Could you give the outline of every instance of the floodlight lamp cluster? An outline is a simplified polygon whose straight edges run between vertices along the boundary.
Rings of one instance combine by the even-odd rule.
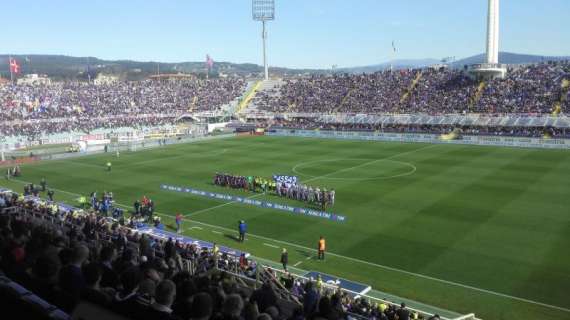
[[[275,0],[252,0],[252,14],[253,20],[260,21],[269,21],[275,19]]]

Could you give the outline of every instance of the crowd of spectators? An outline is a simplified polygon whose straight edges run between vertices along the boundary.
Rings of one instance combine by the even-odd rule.
[[[104,128],[121,126],[156,125],[167,122],[172,123],[176,116],[191,111],[216,110],[240,96],[245,88],[246,82],[241,78],[174,81],[156,81],[150,80],[134,82],[118,82],[96,85],[92,83],[70,82],[56,83],[48,85],[10,85],[0,86],[0,133],[5,135],[48,133],[77,130],[87,131],[96,128]]]
[[[488,80],[483,83],[470,78],[465,70],[438,68],[386,71],[369,74],[349,74],[315,75],[282,80],[279,85],[257,93],[253,103],[258,109],[275,112],[343,113],[446,114],[487,113],[550,114],[559,106],[557,113],[565,113],[570,107],[570,61],[561,61],[513,67],[509,69],[505,79]],[[5,85],[0,87],[0,134],[6,136],[20,136],[35,137],[45,134],[74,131],[88,132],[100,128],[156,126],[173,124],[179,115],[190,111],[217,110],[242,94],[246,86],[245,80],[240,78],[205,80],[117,82],[97,85],[91,83],[65,82],[46,85]]]
[[[354,75],[343,74],[327,75],[316,75],[286,80],[277,88],[266,94],[258,94],[255,98],[254,104],[262,109],[276,112],[318,112],[322,113],[343,112],[354,112],[358,110],[365,112],[379,112],[390,110],[394,107],[394,101],[398,101],[413,80],[417,71],[408,71],[391,72],[387,71],[370,74]]]
[[[463,113],[469,111],[471,101],[475,95],[478,85],[476,81],[468,77],[464,71],[440,69],[427,69],[423,70],[414,88],[410,92],[407,98],[406,98],[393,110],[398,113],[411,113],[436,114]]]
[[[517,113],[538,114],[551,113],[556,102],[563,102],[562,110],[568,110],[569,99],[563,97],[569,93],[562,88],[563,79],[570,79],[570,61],[561,61],[514,67],[508,70],[506,78],[486,81],[481,87],[481,82],[471,79],[465,70],[441,68],[431,68],[412,70],[384,71],[370,74],[350,75],[317,75],[284,81],[280,87],[267,94],[257,95],[255,105],[262,109],[275,112],[366,113],[446,114],[453,113]]]
[[[43,134],[46,135],[63,132],[71,132],[76,131],[88,133],[96,129],[110,129],[124,127],[138,128],[162,126],[174,123],[177,117],[174,115],[167,115],[155,114],[138,116],[133,114],[131,115],[121,115],[95,118],[85,117],[77,117],[57,119],[45,119],[25,121],[10,121],[0,122],[0,134],[8,136],[25,136],[30,140],[39,137]]]
[[[510,70],[505,80],[491,80],[485,88],[485,90],[473,111],[475,112],[526,113],[551,113],[555,102],[561,100],[567,100],[563,110],[568,111],[569,104],[567,99],[561,99],[562,89],[562,83],[564,79],[570,80],[570,60],[565,62],[547,63],[527,66]]]
[[[348,319],[358,317],[370,319],[403,320],[423,317],[400,305],[372,302],[364,298],[354,298],[333,287],[325,286],[320,279],[316,280],[297,278],[289,273],[280,273],[249,260],[243,255],[238,258],[221,253],[215,244],[213,249],[201,248],[194,244],[183,244],[172,239],[164,240],[136,232],[107,217],[98,215],[89,210],[83,211],[64,210],[55,205],[11,193],[0,193],[0,272],[21,284],[43,299],[69,313],[73,313],[78,305],[87,303],[131,319],[209,319],[263,320],[280,319]],[[243,279],[262,279],[261,287],[256,288]],[[3,207],[20,209],[9,213],[3,212]],[[264,278],[258,277],[263,272]]]

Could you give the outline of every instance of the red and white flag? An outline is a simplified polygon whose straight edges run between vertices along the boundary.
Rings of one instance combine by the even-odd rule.
[[[208,69],[212,69],[214,62],[212,58],[208,55],[206,55],[206,64],[208,68]]]
[[[17,59],[12,58],[11,57],[9,61],[10,65],[10,72],[13,73],[17,74],[20,73],[20,67],[16,60]]]

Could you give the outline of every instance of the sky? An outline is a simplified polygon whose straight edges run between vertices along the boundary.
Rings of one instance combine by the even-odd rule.
[[[207,53],[216,61],[262,64],[261,23],[252,20],[251,0],[157,0],[153,1],[123,0],[28,0],[24,1],[0,0],[3,29],[0,44],[0,54],[62,54],[76,56],[92,56],[104,59],[123,59],[167,62],[204,61]],[[268,23],[268,59],[270,66],[302,68],[321,68],[359,66],[381,63],[394,59],[418,59],[454,56],[458,59],[485,52],[487,0],[276,0],[276,20]],[[570,0],[501,0],[500,51],[555,56],[570,55]],[[393,40],[397,49],[396,55],[391,50]]]

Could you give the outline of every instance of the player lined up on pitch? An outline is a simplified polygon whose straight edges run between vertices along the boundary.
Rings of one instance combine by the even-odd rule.
[[[285,197],[290,199],[304,202],[315,205],[320,205],[323,211],[327,209],[325,208],[334,206],[335,200],[335,189],[329,191],[325,188],[314,187],[296,183],[298,179],[277,179],[277,175],[274,179],[269,179],[253,176],[241,176],[222,173],[216,173],[213,182],[215,185],[255,192],[262,192],[265,194],[269,192],[280,197]]]

